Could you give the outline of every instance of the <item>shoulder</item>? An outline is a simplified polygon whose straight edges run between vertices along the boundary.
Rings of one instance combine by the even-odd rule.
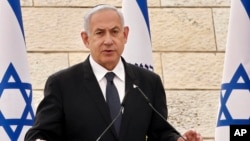
[[[76,64],[67,68],[62,69],[50,75],[50,76],[59,77],[71,75],[78,73],[79,71],[83,71],[83,63],[80,63]]]
[[[48,79],[57,80],[63,81],[76,80],[81,79],[86,75],[92,72],[92,70],[89,63],[88,59],[87,59],[84,61],[74,65],[67,68],[62,69],[48,76]]]

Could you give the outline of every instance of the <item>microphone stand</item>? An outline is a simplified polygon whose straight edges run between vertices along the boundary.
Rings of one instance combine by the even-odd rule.
[[[118,118],[122,113],[122,112],[124,109],[125,102],[127,98],[128,92],[127,90],[125,93],[125,95],[121,104],[121,107],[117,115],[116,116],[111,122],[100,135],[96,140],[97,141],[99,141],[104,135],[111,127]]]
[[[122,105],[119,111],[119,112],[109,125],[108,125],[98,138],[97,137],[96,141],[99,141],[103,136],[110,128],[121,114],[124,108],[123,105]]]
[[[156,110],[152,104],[149,99],[145,94],[138,86],[134,84],[133,87],[139,90],[139,91],[145,99],[150,107],[151,107],[154,112],[158,114],[156,115],[159,115],[165,122],[171,126],[170,124],[163,115]],[[187,141],[184,137],[180,135],[181,138],[185,141]]]

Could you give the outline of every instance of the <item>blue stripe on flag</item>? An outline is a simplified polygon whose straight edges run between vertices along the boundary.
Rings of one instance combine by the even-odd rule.
[[[249,18],[250,18],[250,1],[248,0],[241,0],[242,3],[247,13]]]
[[[147,0],[136,0],[138,4],[139,8],[140,6],[141,12],[142,12],[146,23],[148,28],[148,31],[151,38],[150,29],[149,20],[148,16],[149,18],[148,13]]]
[[[15,14],[21,29],[22,33],[23,33],[23,37],[25,37],[24,34],[23,26],[22,17],[21,8],[20,4],[20,0],[8,0],[9,3],[13,10]]]

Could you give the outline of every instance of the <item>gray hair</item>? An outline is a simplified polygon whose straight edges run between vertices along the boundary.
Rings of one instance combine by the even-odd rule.
[[[121,20],[122,26],[123,28],[124,24],[124,17],[122,12],[115,7],[111,5],[105,4],[101,4],[96,6],[88,12],[84,17],[84,29],[87,34],[90,34],[89,28],[90,26],[90,20],[92,15],[102,10],[112,10],[116,12],[117,12],[117,13],[119,16]]]

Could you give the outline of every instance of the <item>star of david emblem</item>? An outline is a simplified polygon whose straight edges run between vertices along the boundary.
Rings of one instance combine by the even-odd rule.
[[[31,104],[32,98],[32,88],[30,83],[28,83],[22,82],[12,63],[10,63],[1,81],[0,82],[0,127],[3,128],[8,135],[11,140],[18,140],[18,138],[24,126],[31,126],[33,125],[34,115],[33,109]]]
[[[247,73],[242,64],[240,64],[232,78],[230,82],[222,84],[221,88],[220,99],[221,106],[219,111],[218,118],[217,127],[221,126],[238,125],[246,124],[250,124],[250,115],[249,108],[246,104],[248,104],[250,100],[250,81]],[[242,112],[241,109],[247,109],[247,111]],[[230,101],[234,101],[231,104]],[[244,105],[243,101],[246,101]],[[237,115],[242,114],[239,116]],[[238,112],[240,111],[241,113]]]

